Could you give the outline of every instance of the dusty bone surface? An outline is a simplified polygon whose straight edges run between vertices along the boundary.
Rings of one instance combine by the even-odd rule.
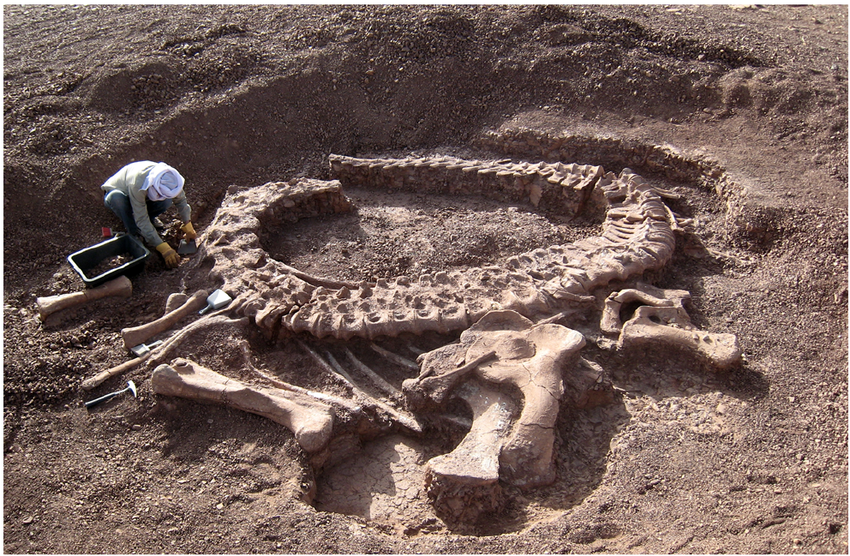
[[[409,407],[419,414],[437,410],[452,396],[465,401],[474,414],[470,430],[455,450],[427,463],[428,493],[437,511],[457,521],[473,520],[501,506],[500,483],[526,489],[551,484],[556,478],[553,459],[554,429],[562,403],[578,407],[612,398],[604,374],[586,365],[567,364],[586,342],[580,332],[552,323],[534,325],[535,321],[562,320],[574,312],[597,316],[605,295],[613,290],[602,312],[601,331],[618,336],[620,350],[651,341],[689,350],[724,369],[741,359],[734,340],[694,330],[683,305],[687,292],[658,290],[631,284],[646,273],[668,264],[676,244],[675,234],[688,225],[665,205],[664,199],[673,197],[626,168],[618,176],[597,166],[554,163],[516,163],[503,160],[470,161],[444,156],[392,159],[360,159],[330,155],[330,168],[338,181],[298,179],[229,192],[203,238],[199,261],[235,300],[231,310],[250,319],[271,341],[286,341],[292,334],[340,340],[388,338],[429,333],[460,334],[460,340],[421,356],[419,378],[405,381],[404,391]],[[308,274],[274,259],[262,247],[261,237],[287,220],[352,210],[343,186],[429,193],[473,194],[557,210],[573,215],[596,209],[604,213],[600,234],[567,244],[544,246],[491,265],[368,282],[353,282]],[[624,323],[620,319],[620,308],[634,300],[646,304]],[[706,337],[728,346],[724,353],[708,350]]]

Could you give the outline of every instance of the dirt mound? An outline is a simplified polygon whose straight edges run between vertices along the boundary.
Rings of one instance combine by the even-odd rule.
[[[7,552],[847,552],[847,6],[517,7],[309,6],[9,6],[4,8],[4,548]],[[746,356],[744,367],[717,376],[687,357],[639,351],[626,358],[590,345],[582,355],[603,368],[621,394],[613,403],[590,409],[563,408],[556,424],[556,483],[531,492],[505,487],[506,507],[470,529],[435,517],[420,487],[420,463],[454,448],[466,432],[467,407],[451,407],[456,422],[419,439],[388,435],[367,443],[352,460],[329,463],[318,476],[287,429],[252,414],[154,395],[144,365],[87,393],[81,381],[127,359],[118,331],[161,317],[169,294],[218,286],[190,263],[169,271],[156,252],[133,282],[132,297],[95,302],[40,323],[35,298],[84,289],[65,257],[101,239],[101,226],[122,227],[104,204],[99,185],[127,162],[146,159],[167,161],[183,174],[196,228],[203,233],[228,190],[295,178],[330,179],[329,154],[360,157],[451,156],[600,165],[616,173],[628,167],[679,198],[668,201],[673,212],[693,219],[693,230],[681,236],[670,264],[644,277],[658,287],[691,291],[689,314],[698,328],[737,335]],[[482,199],[350,190],[354,212],[298,221],[262,238],[266,250],[283,264],[338,280],[370,280],[490,264],[536,247],[577,240],[596,233],[599,219],[574,220],[527,206]],[[179,355],[240,379],[251,379],[247,364],[300,386],[346,396],[298,346],[221,325],[181,344]],[[379,343],[411,359],[456,338],[429,334]],[[357,357],[395,384],[407,377],[363,341],[346,344]],[[139,399],[124,395],[87,413],[80,402],[123,387],[130,378],[139,386]],[[180,222],[167,212],[165,238],[176,246]],[[321,348],[340,354],[344,345],[328,341]],[[588,320],[566,325],[587,330]]]

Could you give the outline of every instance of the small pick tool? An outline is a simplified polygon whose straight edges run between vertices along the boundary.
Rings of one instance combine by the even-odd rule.
[[[87,409],[89,409],[94,406],[100,403],[110,399],[128,391],[132,392],[133,396],[137,398],[137,393],[136,386],[132,380],[128,382],[128,386],[124,389],[107,394],[99,398],[89,401],[84,404]]]
[[[229,304],[232,298],[222,290],[218,289],[210,294],[207,298],[207,306],[200,310],[198,313],[202,315],[210,310],[217,310]]]

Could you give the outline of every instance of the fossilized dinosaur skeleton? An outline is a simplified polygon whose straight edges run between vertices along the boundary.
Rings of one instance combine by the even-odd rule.
[[[345,185],[371,180],[396,189],[462,192],[500,198],[523,199],[535,204],[548,197],[550,206],[562,199],[572,214],[594,195],[604,198],[607,208],[601,235],[565,245],[542,248],[508,259],[504,265],[422,275],[416,280],[400,276],[393,282],[345,284],[308,277],[268,257],[258,244],[262,229],[293,208],[292,214],[318,212],[323,202],[326,210],[345,210],[347,206],[338,181],[299,180],[287,183],[274,183],[228,195],[208,231],[203,254],[214,259],[213,276],[224,280],[224,291],[244,292],[237,308],[273,338],[282,330],[309,333],[318,338],[332,336],[339,339],[389,337],[406,332],[416,334],[432,331],[442,333],[463,331],[493,309],[509,309],[529,318],[554,314],[566,306],[593,301],[593,291],[615,280],[625,280],[666,264],[674,250],[676,220],[651,185],[627,169],[618,176],[603,172],[602,167],[542,163],[531,165],[460,160],[446,157],[427,159],[356,159],[331,155],[331,166]]]
[[[443,157],[388,159],[362,159],[330,155],[330,168],[338,181],[300,179],[229,191],[205,235],[198,262],[235,297],[232,310],[251,319],[271,339],[302,333],[338,339],[392,337],[405,333],[460,333],[459,341],[419,357],[420,375],[403,383],[409,406],[416,411],[455,394],[468,402],[475,416],[470,433],[454,452],[429,461],[432,498],[454,504],[467,486],[476,490],[481,510],[492,509],[496,478],[520,486],[535,486],[554,481],[553,451],[555,418],[566,390],[575,405],[601,376],[564,367],[565,363],[585,344],[581,333],[541,321],[572,308],[594,310],[609,291],[611,282],[628,282],[669,262],[675,246],[674,233],[682,223],[663,202],[663,193],[626,168],[618,176],[597,166],[554,163],[515,163],[508,160],[482,161]],[[431,193],[472,194],[505,201],[524,202],[573,216],[588,209],[605,210],[601,234],[569,244],[543,247],[490,266],[440,272],[412,279],[402,276],[390,281],[352,283],[308,275],[269,257],[261,245],[262,236],[288,220],[351,209],[342,186],[364,186]],[[726,368],[741,358],[734,335],[712,335],[694,328],[682,306],[688,292],[637,285],[608,295],[600,328],[605,333],[619,336],[619,348],[659,341],[690,350]],[[306,435],[302,446],[311,453],[323,449],[331,421],[324,403],[317,421],[302,415],[293,396],[262,392],[262,399],[281,399],[281,422],[320,423],[321,435]],[[624,324],[620,316],[624,303],[644,303]],[[171,373],[168,378],[186,392],[189,374]],[[515,401],[498,386],[507,384],[519,391],[524,399]],[[215,392],[224,388],[217,377],[208,388]],[[304,437],[304,426],[293,430]]]

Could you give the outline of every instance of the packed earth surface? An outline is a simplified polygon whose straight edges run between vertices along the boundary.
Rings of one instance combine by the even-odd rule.
[[[675,553],[847,553],[848,6],[181,6],[4,6],[3,10],[4,108],[3,548],[6,553]],[[392,157],[433,154],[540,162],[540,152],[494,152],[486,137],[525,133],[569,138],[576,157],[559,162],[599,165],[618,174],[626,166],[625,148],[645,145],[670,156],[630,168],[680,197],[672,209],[694,220],[666,267],[643,277],[655,286],[690,291],[689,314],[700,329],[737,335],[744,363],[720,373],[681,354],[608,350],[590,337],[582,354],[605,370],[619,395],[610,403],[590,408],[561,407],[557,425],[555,484],[524,491],[505,486],[506,507],[474,523],[455,523],[437,516],[424,493],[422,466],[430,457],[452,450],[464,433],[454,429],[375,437],[348,460],[314,470],[289,429],[257,415],[152,393],[150,367],[143,364],[86,392],[83,380],[130,359],[119,330],[160,318],[170,295],[219,286],[189,255],[172,271],[155,251],[132,280],[131,296],[97,300],[39,320],[36,298],[86,290],[66,257],[102,240],[102,227],[122,231],[120,220],[105,207],[99,185],[129,161],[165,161],[181,171],[201,241],[227,191],[298,178],[332,179],[327,156]],[[352,212],[301,219],[265,235],[263,246],[273,258],[302,271],[336,280],[364,281],[496,264],[513,255],[595,234],[601,222],[493,200],[351,188]],[[248,381],[247,364],[294,384],[344,397],[350,393],[324,373],[296,342],[219,326],[191,335],[173,354]],[[412,375],[353,339],[347,347],[396,386]],[[428,336],[377,340],[383,348],[415,360],[407,345],[433,350],[452,338]],[[174,210],[164,213],[165,237],[175,248],[182,235]],[[124,388],[131,379],[139,388],[87,410],[82,402]],[[666,161],[684,162],[701,174],[676,173]],[[304,337],[310,345],[335,350],[340,345]]]

